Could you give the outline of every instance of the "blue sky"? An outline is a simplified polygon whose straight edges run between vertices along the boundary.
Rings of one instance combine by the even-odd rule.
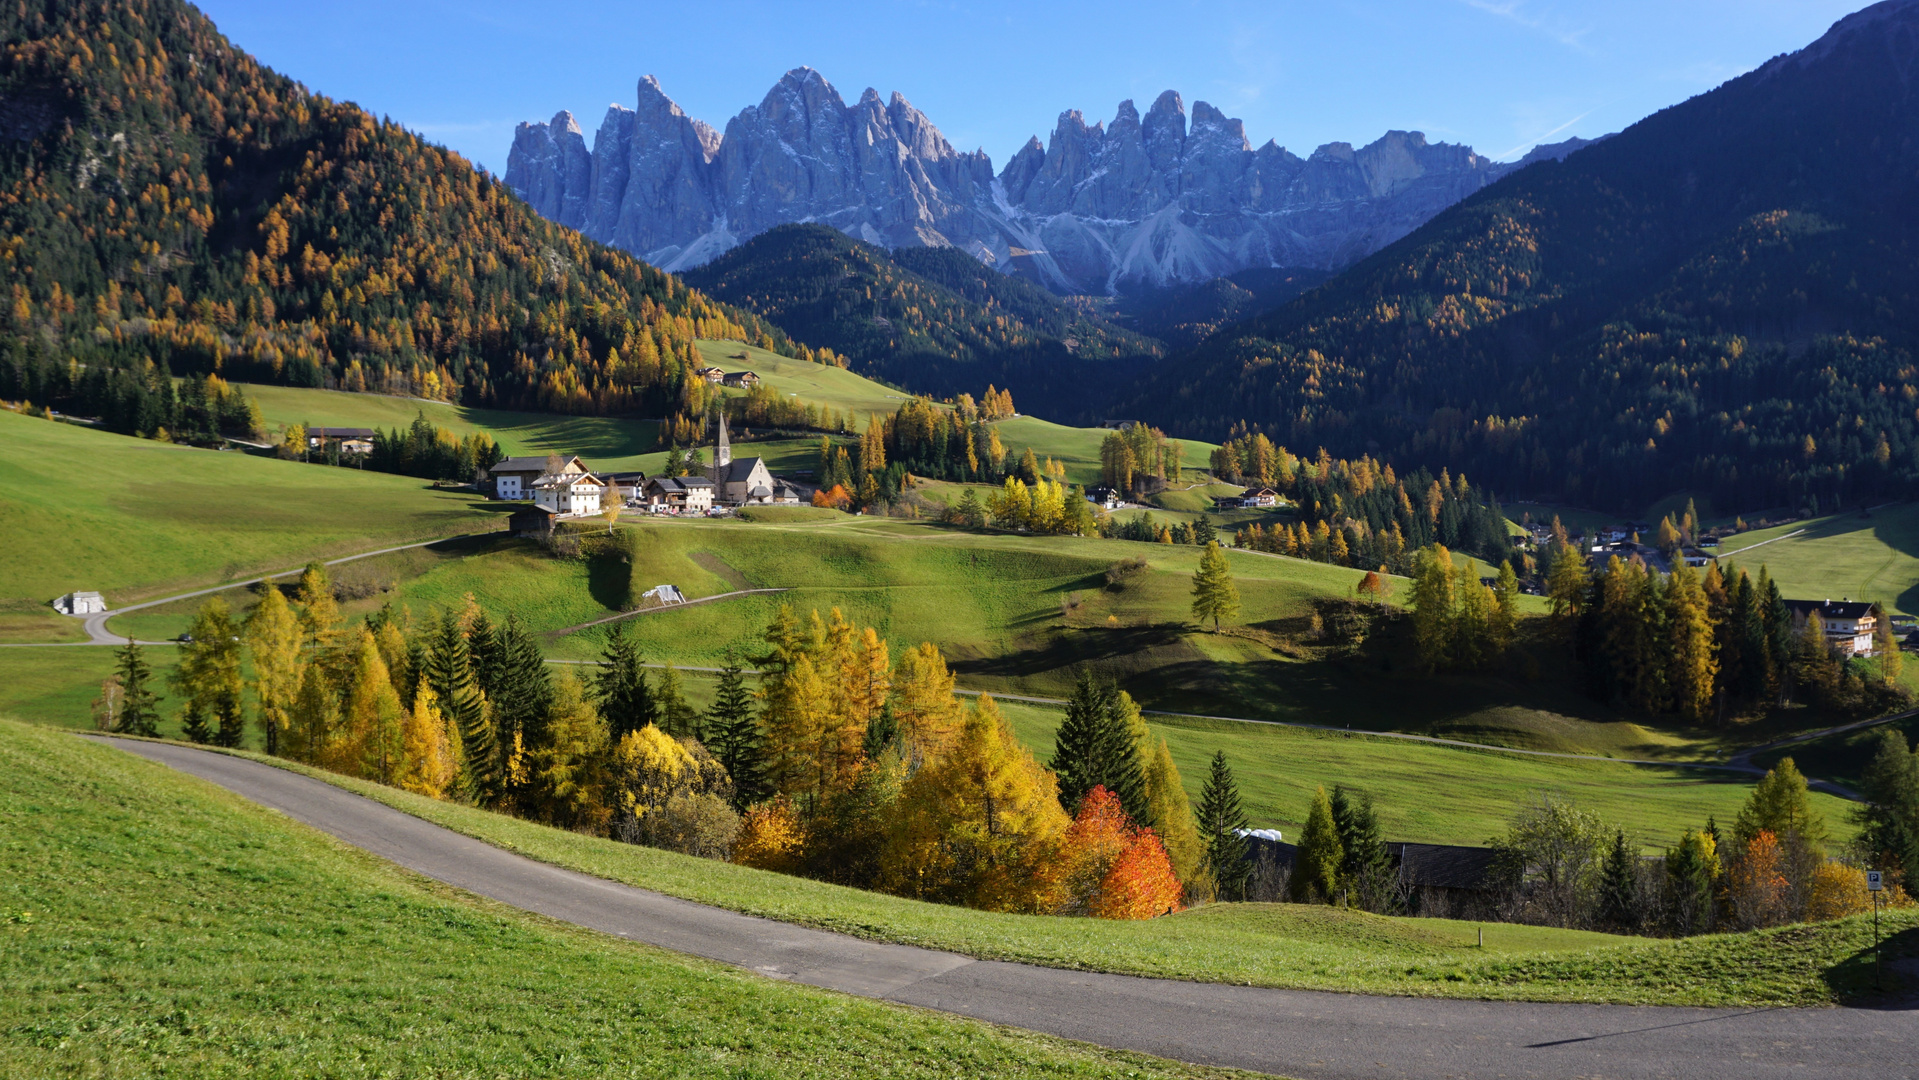
[[[497,171],[503,171],[515,123],[571,109],[591,140],[609,101],[631,105],[638,77],[651,73],[686,111],[720,128],[792,67],[810,64],[852,101],[867,86],[904,93],[962,150],[984,147],[999,168],[1030,134],[1046,139],[1060,111],[1077,107],[1092,121],[1110,119],[1119,100],[1132,97],[1143,110],[1168,87],[1241,118],[1255,146],[1270,138],[1302,155],[1328,141],[1368,142],[1390,128],[1422,130],[1434,141],[1463,142],[1492,157],[1514,158],[1536,142],[1608,133],[1813,40],[1862,0],[1609,0],[1574,4],[1549,0],[1158,0],[1154,3],[913,0],[861,4],[676,0],[672,3],[620,3],[591,0],[343,0],[298,4],[241,0],[201,0],[201,5],[236,44],[313,89],[391,117]]]

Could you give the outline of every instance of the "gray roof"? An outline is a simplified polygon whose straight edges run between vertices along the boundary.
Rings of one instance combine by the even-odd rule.
[[[1857,620],[1870,614],[1874,606],[1871,602],[1835,602],[1828,600],[1796,600],[1788,599],[1783,602],[1796,614],[1803,616],[1808,612],[1817,610],[1822,619]]]
[[[758,457],[735,459],[727,465],[725,474],[722,478],[724,482],[745,482],[756,467],[763,465],[763,459]]]

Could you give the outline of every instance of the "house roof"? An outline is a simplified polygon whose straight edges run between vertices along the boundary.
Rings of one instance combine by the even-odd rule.
[[[606,486],[606,482],[589,473],[563,473],[559,474],[543,474],[532,481],[530,486],[536,488],[561,487],[571,487],[583,484],[601,486]]]
[[[527,456],[505,458],[491,467],[490,472],[494,474],[511,473],[524,473],[545,474],[547,466],[547,457],[543,455],[536,457]],[[563,458],[562,468],[566,469],[577,464],[582,472],[586,468],[577,456]]]
[[[1408,843],[1387,844],[1390,853],[1397,855],[1404,880],[1415,888],[1431,887],[1461,889],[1479,889],[1487,887],[1497,858],[1497,852],[1489,848]]]
[[[735,459],[726,466],[726,471],[722,478],[722,482],[746,482],[756,467],[761,467],[764,463],[762,458],[758,457]]]
[[[1808,612],[1817,611],[1822,619],[1857,620],[1870,614],[1876,606],[1870,602],[1851,602],[1847,601],[1835,602],[1828,600],[1796,600],[1788,599],[1783,602],[1797,616],[1804,617]]]
[[[548,517],[558,516],[558,512],[550,508],[533,504],[529,504],[516,509],[509,518],[519,518],[529,515],[538,515]]]

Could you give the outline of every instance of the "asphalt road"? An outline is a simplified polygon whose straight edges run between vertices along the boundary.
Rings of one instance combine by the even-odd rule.
[[[1360,996],[1113,976],[977,960],[950,953],[871,942],[695,904],[540,863],[455,833],[314,779],[257,762],[175,745],[115,740],[113,745],[197,776],[429,877],[505,903],[614,935],[740,966],[765,975],[1175,1059],[1308,1078],[1444,1077],[1561,1078],[1837,1078],[1873,1080],[1919,1076],[1919,1001],[1884,1009],[1708,1009],[1489,1002]]]

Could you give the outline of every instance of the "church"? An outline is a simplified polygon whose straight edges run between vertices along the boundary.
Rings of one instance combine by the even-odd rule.
[[[707,471],[715,487],[715,501],[722,505],[735,506],[783,504],[799,504],[798,491],[785,482],[775,479],[761,457],[733,460],[726,418],[721,414],[718,423],[718,434],[712,465]]]

